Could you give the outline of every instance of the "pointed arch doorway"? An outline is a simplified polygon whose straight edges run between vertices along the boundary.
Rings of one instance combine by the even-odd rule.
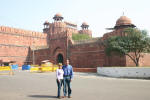
[[[64,59],[62,54],[58,54],[57,57],[57,63],[62,63],[63,64]]]

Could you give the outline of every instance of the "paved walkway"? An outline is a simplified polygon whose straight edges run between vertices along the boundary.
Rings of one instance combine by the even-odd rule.
[[[72,82],[72,91],[73,89],[72,97],[74,98],[69,99],[67,98],[62,100],[150,100],[150,80],[132,79],[121,79],[104,77],[98,76],[94,74],[80,73],[75,73],[74,78]],[[0,100],[57,100],[56,96],[57,90],[56,82],[55,77],[55,73],[31,73],[28,71],[24,71],[18,70],[20,71],[15,71],[15,75],[14,76],[2,75],[0,77]]]

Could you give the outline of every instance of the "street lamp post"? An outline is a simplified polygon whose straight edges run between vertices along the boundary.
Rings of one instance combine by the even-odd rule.
[[[36,42],[33,42],[32,49],[33,47],[33,51],[32,55],[33,57],[32,56],[33,60],[33,65],[35,65],[35,48],[34,43]]]
[[[33,66],[35,63],[34,52],[34,48],[33,51]]]

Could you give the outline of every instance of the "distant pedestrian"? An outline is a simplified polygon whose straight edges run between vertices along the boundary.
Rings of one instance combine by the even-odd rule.
[[[71,65],[69,65],[69,60],[66,60],[66,66],[65,64],[62,68],[64,72],[63,79],[64,77],[63,81],[64,79],[64,90],[63,88],[64,95],[64,97],[65,99],[68,91],[68,98],[71,98],[71,91],[72,93],[71,87],[71,83],[73,76],[73,69]],[[68,89],[68,90],[67,91],[67,89]]]
[[[56,79],[58,90],[57,94],[57,98],[59,98],[60,100],[61,96],[61,89],[63,82],[63,76],[64,72],[62,68],[62,64],[57,65],[60,67],[56,70],[56,75],[57,79]]]

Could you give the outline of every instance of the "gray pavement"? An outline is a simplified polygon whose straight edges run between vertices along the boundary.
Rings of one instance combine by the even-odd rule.
[[[94,74],[84,73],[75,73],[74,78],[72,82],[72,98],[70,99],[67,98],[62,100],[150,100],[150,80],[134,79],[127,79],[113,78],[98,76]],[[57,100],[56,95],[57,94],[56,77],[54,72],[50,73],[30,73],[29,71],[25,71],[17,70],[19,71],[15,71],[15,75],[11,76],[7,75],[0,75],[0,100]]]

